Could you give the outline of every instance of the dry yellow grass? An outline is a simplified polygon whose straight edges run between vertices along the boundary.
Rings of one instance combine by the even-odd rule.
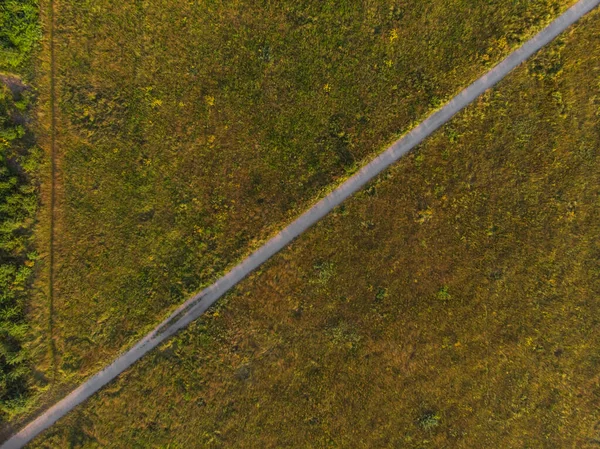
[[[600,146],[598,61],[600,57],[600,14],[594,13],[473,105],[411,155],[292,245],[232,292],[221,304],[37,440],[31,447],[233,447],[594,448],[600,439],[600,329],[598,325],[600,284]]]

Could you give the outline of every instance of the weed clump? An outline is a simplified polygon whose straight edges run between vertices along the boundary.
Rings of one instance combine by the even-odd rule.
[[[439,289],[437,293],[437,297],[439,300],[446,301],[452,298],[449,292],[449,287],[444,285]]]
[[[421,415],[418,420],[418,424],[423,430],[430,431],[434,429],[439,426],[441,422],[441,418],[439,413],[429,410]]]

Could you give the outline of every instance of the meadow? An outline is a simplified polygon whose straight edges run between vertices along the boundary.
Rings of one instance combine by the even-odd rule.
[[[594,448],[600,442],[600,303],[600,79],[600,13],[594,12],[473,104],[421,146],[244,281],[207,314],[41,436],[30,447],[124,447],[253,447]],[[373,133],[387,122],[374,107]]]
[[[51,318],[38,306],[30,316],[34,327],[45,330],[52,321],[52,336],[40,331],[33,346],[40,383],[70,388],[106,364],[192,294],[213,281],[329,189],[419,121],[572,3],[566,0],[504,1],[445,1],[375,2],[289,1],[280,2],[159,0],[151,1],[84,0],[56,3],[54,16],[56,106],[57,198],[55,218],[53,310]],[[38,304],[47,304],[47,297],[41,293]],[[42,124],[51,119],[47,113],[40,117]],[[52,339],[52,351],[46,351],[48,338]]]

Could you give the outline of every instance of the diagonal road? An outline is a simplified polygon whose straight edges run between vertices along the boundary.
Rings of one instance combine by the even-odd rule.
[[[580,0],[543,30],[484,75],[461,92],[449,102],[361,169],[341,185],[317,203],[215,283],[188,300],[168,318],[130,349],[101,371],[92,377],[5,442],[0,449],[10,449],[21,448],[40,433],[118,376],[148,352],[199,317],[219,298],[254,270],[291,242],[376,176],[407,153],[479,96],[500,81],[515,68],[534,54],[583,16],[599,5],[600,0]]]

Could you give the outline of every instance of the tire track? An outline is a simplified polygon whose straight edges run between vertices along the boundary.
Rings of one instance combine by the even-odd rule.
[[[55,0],[49,0],[48,8],[50,73],[49,86],[50,134],[50,164],[49,235],[48,280],[48,323],[49,345],[53,374],[53,383],[56,382],[58,372],[56,350],[56,346],[54,336],[54,275],[55,253],[54,248],[55,244],[55,218],[56,196],[56,116],[55,101],[56,97],[55,78],[56,72],[55,49]]]

